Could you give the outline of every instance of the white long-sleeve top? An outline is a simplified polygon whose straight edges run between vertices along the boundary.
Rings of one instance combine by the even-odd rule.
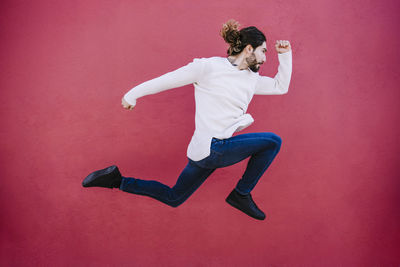
[[[252,116],[246,112],[253,95],[281,95],[288,92],[292,70],[292,50],[278,55],[279,63],[278,71],[274,78],[259,75],[258,71],[254,72],[249,69],[241,70],[231,64],[227,57],[216,56],[207,58],[194,58],[192,62],[182,67],[158,77],[142,83],[133,88],[124,95],[124,99],[131,105],[136,105],[136,100],[141,97],[193,83],[195,90],[195,102],[196,106],[195,117],[195,130],[187,149],[187,157],[195,161],[201,160],[209,155],[212,137],[223,139],[231,137],[233,133],[242,130],[254,122]]]

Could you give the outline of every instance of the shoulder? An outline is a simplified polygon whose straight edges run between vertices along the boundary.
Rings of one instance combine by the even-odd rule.
[[[193,64],[204,70],[208,73],[209,72],[213,72],[217,70],[220,70],[227,67],[227,58],[222,57],[218,56],[213,56],[211,57],[198,57],[194,58],[191,64]]]
[[[227,60],[227,58],[226,57],[214,56],[210,57],[197,57],[192,60],[195,61],[200,62],[213,63],[225,63],[223,62]]]

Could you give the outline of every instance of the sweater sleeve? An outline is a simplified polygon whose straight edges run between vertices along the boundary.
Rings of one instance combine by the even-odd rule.
[[[255,93],[253,94],[260,95],[277,95],[286,94],[288,91],[291,78],[292,70],[292,50],[281,54],[278,53],[279,64],[278,71],[274,78],[272,78],[265,76],[259,76],[256,84]]]
[[[132,105],[136,105],[136,99],[137,99],[146,95],[154,94],[170,89],[179,87],[199,81],[203,74],[205,66],[205,58],[194,58],[193,61],[182,67],[153,79],[149,80],[138,85],[134,87],[125,94],[124,98],[128,103]]]

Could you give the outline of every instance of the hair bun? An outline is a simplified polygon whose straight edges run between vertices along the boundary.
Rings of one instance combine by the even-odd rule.
[[[224,23],[222,28],[220,32],[221,37],[222,36],[226,43],[230,44],[230,46],[235,48],[240,47],[241,43],[240,36],[240,32],[238,29],[240,25],[239,22],[233,19],[231,19]]]

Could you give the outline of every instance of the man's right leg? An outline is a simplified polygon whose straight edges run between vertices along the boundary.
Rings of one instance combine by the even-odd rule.
[[[148,196],[160,201],[170,206],[175,207],[179,206],[181,204],[192,195],[197,188],[208,178],[215,169],[209,169],[203,168],[195,164],[189,159],[188,163],[178,178],[177,182],[172,188],[155,180],[144,180],[136,178],[122,177],[122,181],[120,186],[120,190],[130,193]]]

